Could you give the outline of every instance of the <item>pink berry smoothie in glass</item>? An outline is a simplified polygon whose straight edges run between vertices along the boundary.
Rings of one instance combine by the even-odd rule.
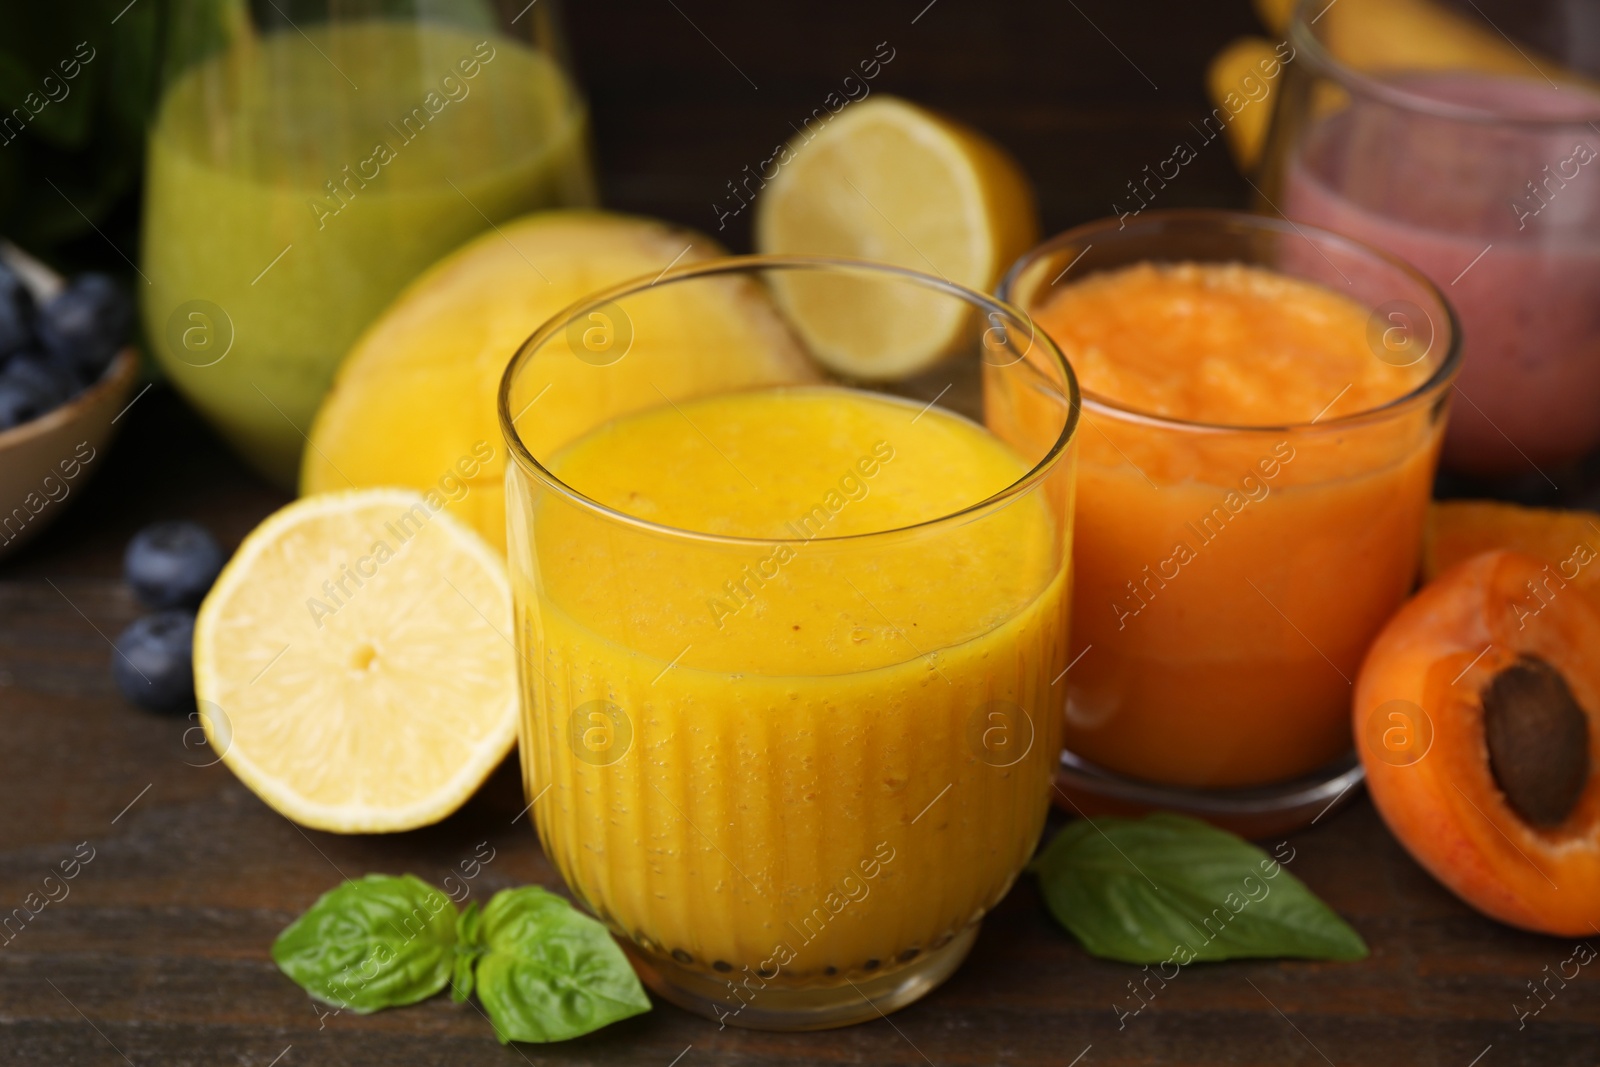
[[[1576,459],[1600,443],[1600,96],[1574,85],[1453,71],[1367,79],[1345,91],[1321,84],[1311,102],[1309,123],[1286,164],[1281,205],[1286,215],[1378,245],[1411,262],[1439,285],[1458,313],[1466,357],[1442,455],[1446,467],[1481,475],[1512,474]]]

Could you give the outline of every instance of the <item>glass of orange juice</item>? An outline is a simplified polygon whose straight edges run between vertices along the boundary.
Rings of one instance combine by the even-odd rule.
[[[521,747],[526,792],[543,845],[575,896],[611,927],[657,994],[728,1025],[809,1030],[875,1018],[922,995],[952,973],[972,944],[981,917],[1007,890],[1038,842],[1060,746],[1060,674],[1066,664],[1071,518],[1055,503],[1072,493],[1077,384],[1058,350],[1006,304],[930,276],[845,260],[752,257],[711,261],[600,292],[542,326],[518,352],[503,378],[499,412],[509,447],[508,528],[524,701]],[[819,305],[858,314],[859,340],[910,309],[950,325],[947,361],[916,380],[865,385],[828,373],[814,357]],[[1027,405],[1035,420],[1026,439],[993,433],[984,418]]]
[[[1091,223],[1052,240],[1016,264],[1001,290],[1067,353],[1083,384],[1085,426],[1077,497],[1071,667],[1066,679],[1065,734],[1069,779],[1092,794],[1127,797],[1118,780],[1156,784],[1143,799],[1206,811],[1194,794],[1248,788],[1268,812],[1284,782],[1283,804],[1303,794],[1307,776],[1333,775],[1350,749],[1350,686],[1370,640],[1413,586],[1450,388],[1460,360],[1454,315],[1440,291],[1416,270],[1384,252],[1327,231],[1242,212],[1157,212]],[[1032,430],[1022,409],[1010,436],[1045,440],[1047,424]]]

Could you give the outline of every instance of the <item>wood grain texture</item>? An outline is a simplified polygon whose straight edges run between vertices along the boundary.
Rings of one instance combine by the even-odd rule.
[[[1570,943],[1516,932],[1476,916],[1410,862],[1363,799],[1290,841],[1293,871],[1358,928],[1374,952],[1361,964],[1247,963],[1190,966],[1130,1018],[1137,968],[1092,960],[1052,923],[1026,876],[987,921],[971,958],[945,987],[888,1020],[823,1034],[779,1035],[718,1028],[669,1006],[563,1046],[501,1048],[474,1007],[441,1000],[363,1018],[319,1009],[274,968],[267,949],[277,932],[339,878],[378,870],[440,880],[485,842],[495,856],[472,886],[476,898],[525,882],[562,889],[526,821],[515,768],[505,766],[459,814],[430,829],[388,837],[343,837],[301,830],[257,801],[187,733],[193,722],[141,712],[122,701],[110,682],[108,641],[139,612],[117,579],[123,545],[137,527],[163,517],[202,520],[231,546],[284,498],[247,475],[165,388],[155,388],[130,410],[121,440],[55,528],[0,570],[0,919],[39,890],[45,874],[83,842],[95,850],[62,901],[48,905],[0,947],[0,1065],[521,1065],[1083,1064],[1592,1065],[1600,1061],[1600,974],[1583,973],[1519,1031],[1514,1010],[1534,980],[1571,954]],[[1022,159],[1039,186],[1047,232],[1106,213],[1118,190],[1204,110],[1198,88],[1204,63],[1221,43],[1255,28],[1244,3],[980,3],[976,0],[752,5],[710,0],[576,4],[567,9],[574,50],[594,104],[597,150],[609,204],[715,231],[714,199],[746,163],[754,164],[881,40],[897,52],[874,86],[935,105],[988,131]],[[1216,144],[1170,187],[1173,205],[1243,204],[1247,192]],[[747,213],[720,235],[736,251],[748,245]]]

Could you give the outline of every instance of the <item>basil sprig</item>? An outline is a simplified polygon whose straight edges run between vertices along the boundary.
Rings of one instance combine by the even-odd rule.
[[[535,886],[497,892],[482,913],[481,934],[486,950],[476,968],[477,995],[488,1012],[502,1044],[510,1040],[537,1042],[560,1041],[586,1034],[611,1023],[649,1010],[651,1005],[626,959],[603,925],[576,912],[564,899]]]
[[[626,958],[603,925],[573,908],[566,900],[535,886],[500,891],[481,912],[475,902],[462,913],[444,893],[415,877],[372,874],[344,883],[324,895],[276,938],[271,953],[282,971],[317,1000],[362,1014],[421,1001],[450,986],[452,1000],[460,1004],[475,992],[501,1041],[551,1042],[573,1038],[650,1009],[650,1002]]]
[[[312,907],[278,936],[271,952],[280,969],[318,1001],[361,1014],[413,1003],[437,994],[450,981],[456,946],[456,907],[442,892],[413,876],[394,877],[375,874],[346,882],[321,896]]]
[[[1142,819],[1108,818],[1075,821],[1060,832],[1033,862],[1049,910],[1094,956],[1141,964],[1251,958],[1363,959],[1369,952],[1361,937],[1276,860],[1239,837],[1192,818],[1162,812]]]

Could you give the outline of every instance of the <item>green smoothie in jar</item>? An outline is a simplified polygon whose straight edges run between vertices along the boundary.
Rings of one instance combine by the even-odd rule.
[[[320,24],[247,37],[189,68],[173,82],[162,101],[149,144],[143,242],[143,312],[156,357],[177,387],[254,467],[281,486],[293,488],[311,419],[341,359],[363,329],[410,280],[434,261],[494,222],[546,207],[593,203],[594,191],[586,154],[587,110],[565,75],[546,54],[499,34],[422,22],[374,19]]]

